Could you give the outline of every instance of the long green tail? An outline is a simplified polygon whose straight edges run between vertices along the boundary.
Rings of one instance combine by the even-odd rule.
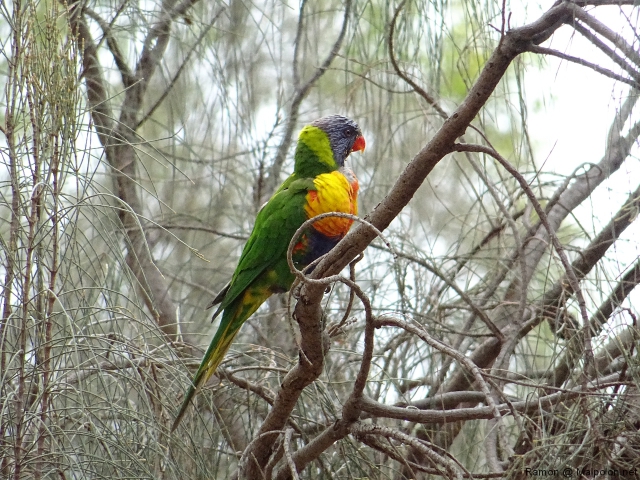
[[[240,298],[225,308],[220,325],[194,377],[171,429],[173,431],[178,426],[198,388],[212,376],[224,358],[233,340],[243,324],[272,293],[259,284],[247,289]]]
[[[172,431],[176,429],[183,417],[190,403],[198,388],[210,378],[224,358],[241,325],[231,332],[232,323],[230,322],[225,330],[219,329],[209,347],[198,369],[186,394],[178,414],[171,428]]]

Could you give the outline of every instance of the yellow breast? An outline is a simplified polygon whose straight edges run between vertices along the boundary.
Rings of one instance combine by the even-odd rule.
[[[342,212],[357,215],[357,203],[358,181],[350,171],[351,182],[339,170],[330,173],[318,175],[314,180],[316,191],[310,191],[307,195],[307,202],[305,206],[305,211],[309,219],[323,213],[334,212]],[[347,233],[353,222],[351,219],[336,217],[328,217],[315,222],[312,227],[320,233],[330,237],[342,237]]]

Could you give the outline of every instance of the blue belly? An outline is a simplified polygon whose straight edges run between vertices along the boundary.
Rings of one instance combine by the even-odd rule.
[[[305,232],[304,237],[305,248],[294,256],[294,260],[299,267],[304,267],[328,252],[337,245],[341,238],[342,237],[329,237],[322,234],[312,228],[311,228]]]

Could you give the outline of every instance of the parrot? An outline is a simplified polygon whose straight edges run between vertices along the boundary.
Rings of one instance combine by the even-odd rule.
[[[345,162],[350,153],[365,151],[365,139],[357,122],[341,115],[330,115],[318,119],[301,129],[295,150],[293,173],[288,177],[258,212],[252,232],[245,245],[231,280],[220,292],[207,308],[219,305],[213,315],[212,321],[222,313],[221,321],[186,394],[172,427],[172,432],[178,426],[199,386],[205,383],[213,374],[221,362],[242,325],[271,295],[288,291],[293,283],[295,276],[290,270],[287,260],[287,250],[294,234],[307,220],[323,213],[340,212],[357,215],[358,179]],[[302,269],[331,250],[346,234],[353,223],[352,219],[340,217],[324,217],[304,230],[294,245],[292,259],[296,268]]]

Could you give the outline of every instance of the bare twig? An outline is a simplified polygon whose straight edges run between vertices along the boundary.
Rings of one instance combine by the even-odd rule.
[[[615,47],[623,53],[625,57],[634,63],[638,67],[640,67],[640,55],[636,49],[627,43],[623,36],[615,32],[597,19],[581,8],[576,4],[578,2],[572,2],[569,5],[575,17],[587,25],[597,33],[601,35],[612,43]]]
[[[352,0],[345,0],[344,15],[340,32],[331,50],[322,63],[305,83],[297,88],[291,103],[282,141],[279,146],[269,172],[265,187],[263,191],[264,196],[268,198],[278,185],[281,169],[292,141],[294,129],[298,123],[299,111],[303,101],[316,83],[325,73],[338,55],[347,31],[352,5]],[[299,47],[301,36],[301,27],[304,20],[303,11],[307,1],[303,1],[301,5],[298,28],[294,53],[293,67],[294,71],[294,85],[299,85],[298,63]],[[263,198],[260,203],[267,199]]]
[[[161,94],[147,112],[143,114],[141,118],[134,127],[133,130],[136,131],[145,123],[162,104],[174,87],[184,71],[189,64],[190,59],[192,55],[209,33],[222,13],[225,11],[226,7],[221,7],[208,23],[207,27],[203,30],[190,48],[182,62],[170,81]]]
[[[103,33],[115,62],[117,67],[120,72],[123,84],[125,88],[131,87],[136,81],[135,76],[127,64],[125,59],[116,40],[112,34],[111,27],[106,21],[99,16],[97,12],[87,6],[85,6],[82,11],[99,25]]]
[[[603,75],[618,81],[629,85],[636,89],[640,88],[640,84],[637,80],[629,79],[599,65],[581,58],[566,54],[549,48],[533,45],[528,49],[533,53],[554,56],[564,60],[584,66],[593,70]]]
[[[480,145],[459,144],[455,146],[456,150],[471,151],[475,151],[488,154],[498,161],[518,182],[529,199],[546,230],[563,265],[569,282],[577,297],[585,328],[584,333],[585,348],[587,353],[587,361],[593,360],[593,354],[591,344],[591,335],[588,326],[588,316],[585,300],[579,285],[579,281],[574,270],[567,257],[563,247],[548,220],[547,216],[527,182],[521,174],[505,159],[497,152],[494,149]]]
[[[289,468],[292,476],[294,480],[299,480],[295,463],[294,463],[290,449],[290,444],[293,431],[292,429],[286,429],[285,432],[283,445],[284,449],[284,454]]]
[[[158,21],[150,30],[144,41],[143,49],[133,73],[132,84],[126,91],[119,122],[114,124],[109,98],[105,89],[103,73],[97,58],[97,52],[80,3],[73,4],[70,13],[70,24],[77,37],[78,45],[83,48],[83,62],[89,102],[99,138],[105,149],[107,159],[115,173],[118,196],[130,208],[119,210],[120,218],[129,239],[127,261],[141,287],[145,303],[163,331],[174,340],[177,332],[176,308],[171,298],[168,284],[155,265],[147,244],[146,232],[140,226],[137,218],[142,212],[142,202],[137,191],[136,174],[137,157],[133,146],[136,142],[135,129],[137,125],[143,98],[151,77],[157,68],[168,43],[171,23],[190,8],[197,0],[185,0],[180,3],[170,0],[165,0],[162,5],[162,12]]]
[[[440,475],[445,475],[449,478],[463,479],[463,470],[467,475],[471,475],[460,463],[453,458],[449,458],[436,452],[434,445],[426,445],[421,441],[416,438],[394,429],[378,425],[372,425],[357,423],[351,427],[351,431],[356,437],[374,435],[388,438],[392,438],[406,444],[419,451],[428,459],[439,472]],[[439,466],[444,468],[446,473],[440,471]]]
[[[394,50],[394,37],[397,21],[400,13],[406,4],[406,0],[402,0],[395,10],[394,14],[390,23],[390,29],[388,37],[388,47],[389,57],[396,74],[403,80],[435,110],[439,114],[441,118],[445,119],[449,116],[439,104],[436,99],[420,86],[403,71],[400,68],[397,62]]]
[[[579,23],[575,22],[570,25],[571,26],[609,57],[613,61],[617,64],[624,70],[634,79],[636,84],[640,83],[640,73],[622,57],[618,54],[601,40],[592,32]]]

